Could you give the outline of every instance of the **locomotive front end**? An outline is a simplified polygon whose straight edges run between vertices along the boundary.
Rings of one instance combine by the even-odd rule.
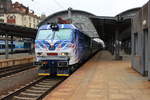
[[[36,64],[40,66],[39,71],[39,75],[50,75],[65,76],[69,76],[70,72],[70,67],[69,67],[72,63],[72,56],[74,56],[75,48],[74,37],[73,30],[64,26],[67,26],[63,24],[62,25],[52,24],[50,25],[45,25],[40,28],[39,29],[35,42],[35,46],[36,62],[37,62]]]

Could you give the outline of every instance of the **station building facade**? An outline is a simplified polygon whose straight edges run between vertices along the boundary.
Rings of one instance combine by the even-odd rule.
[[[148,76],[149,81],[150,79],[150,52],[149,54],[150,48],[150,1],[144,5],[136,14],[134,18],[132,20],[132,32],[131,36],[132,46],[132,66],[133,68],[144,76]]]
[[[34,14],[34,11],[31,10],[27,7],[26,7],[23,5],[17,2],[13,3],[12,2],[11,0],[0,0],[0,22],[8,23],[18,25],[32,28],[36,28],[40,21],[40,17]]]

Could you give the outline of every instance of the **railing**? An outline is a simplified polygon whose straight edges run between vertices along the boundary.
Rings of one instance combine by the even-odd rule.
[[[8,67],[18,65],[30,63],[34,62],[35,58],[34,56],[29,56],[31,57],[18,58],[14,59],[10,59],[0,60],[0,68]]]

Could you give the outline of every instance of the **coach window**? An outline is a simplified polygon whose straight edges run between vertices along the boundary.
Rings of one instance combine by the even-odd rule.
[[[11,45],[9,43],[8,48],[11,48]]]
[[[2,45],[2,49],[6,48],[5,47],[5,45]]]
[[[76,30],[73,30],[72,34],[73,33],[72,35],[73,39],[72,38],[73,41],[77,41],[76,36],[77,33]]]
[[[13,48],[15,48],[15,45],[13,45]]]
[[[82,34],[79,30],[78,32],[78,42],[79,40],[78,44],[79,42],[79,47],[83,45],[81,44],[83,41]]]
[[[79,32],[79,38],[82,42],[84,40],[84,36],[82,32]]]

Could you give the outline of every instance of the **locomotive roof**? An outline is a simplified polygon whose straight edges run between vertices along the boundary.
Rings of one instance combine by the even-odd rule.
[[[78,29],[72,24],[56,24],[58,25],[60,29]],[[52,24],[48,24],[46,25],[41,25],[43,26],[39,27],[39,30],[44,30],[51,29],[50,25]]]

